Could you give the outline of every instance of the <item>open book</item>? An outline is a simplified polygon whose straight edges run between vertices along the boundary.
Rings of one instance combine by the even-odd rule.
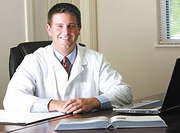
[[[57,125],[55,129],[56,131],[61,130],[71,130],[90,129],[99,129],[118,128],[131,128],[150,127],[167,127],[166,123],[162,120],[160,116],[154,116],[156,115],[148,116],[131,116],[121,115],[117,115],[110,118],[109,120],[108,117],[102,116],[87,118],[78,118],[72,119],[68,118],[60,120],[59,124]]]
[[[57,117],[62,116],[65,114],[57,112],[45,113],[27,113],[17,112],[2,110],[0,110],[0,124],[6,124],[21,125],[26,125],[41,121],[46,120]]]

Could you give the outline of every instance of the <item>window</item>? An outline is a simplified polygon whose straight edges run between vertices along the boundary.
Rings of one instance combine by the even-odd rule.
[[[160,0],[158,1],[159,3],[159,45],[180,46],[180,0]]]

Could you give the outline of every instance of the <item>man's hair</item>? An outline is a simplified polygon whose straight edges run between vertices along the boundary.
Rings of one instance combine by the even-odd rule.
[[[79,10],[75,5],[68,3],[58,3],[55,5],[49,10],[48,15],[48,23],[50,26],[52,22],[52,18],[54,14],[61,13],[69,13],[75,16],[76,18],[78,27],[81,28],[81,14]]]

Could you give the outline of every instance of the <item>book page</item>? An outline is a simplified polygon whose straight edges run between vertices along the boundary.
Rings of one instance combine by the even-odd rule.
[[[161,118],[161,117],[157,115],[155,116],[156,115],[146,116],[130,116],[122,115],[118,115],[113,117],[112,116],[111,120],[113,127],[118,128],[138,128],[142,127],[140,128],[147,127],[167,127],[166,123]]]
[[[104,129],[108,128],[109,124],[110,124],[109,121],[108,117],[102,116],[98,116],[98,117],[82,118],[69,118],[61,119],[58,125],[56,126],[55,131],[62,130],[74,130],[89,129]]]
[[[0,123],[3,124],[17,124],[24,125],[39,121],[52,118],[64,115],[65,114],[57,112],[45,113],[29,113],[15,112],[3,110],[0,110]]]
[[[117,116],[113,116],[111,119],[111,123],[115,121],[130,121],[134,122],[143,121],[162,121],[161,117],[157,115],[147,116],[134,116],[120,115],[115,115]]]
[[[101,121],[105,121],[109,122],[109,119],[107,117],[103,116],[99,116],[97,117],[83,118],[69,119],[63,119],[59,122],[62,124],[79,124],[92,123]]]

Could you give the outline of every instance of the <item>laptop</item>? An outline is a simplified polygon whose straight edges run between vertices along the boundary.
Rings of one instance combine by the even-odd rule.
[[[115,112],[133,114],[160,114],[160,113],[180,107],[180,59],[179,57],[176,61],[174,68],[169,85],[163,101],[161,100],[148,100],[142,101],[138,103],[127,105],[120,107],[112,109],[115,111]]]

